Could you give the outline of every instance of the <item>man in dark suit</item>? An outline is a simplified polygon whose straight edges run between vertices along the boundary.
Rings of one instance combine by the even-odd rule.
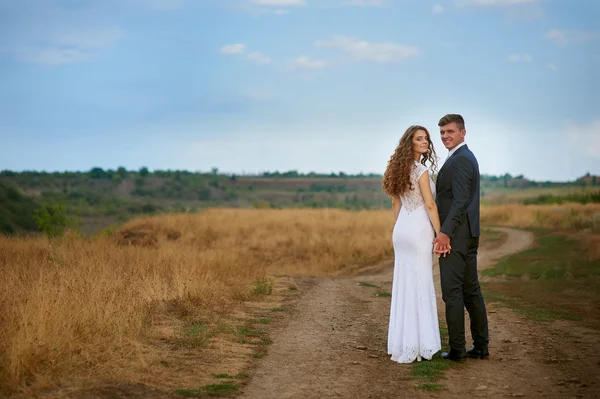
[[[467,357],[478,358],[485,358],[489,357],[488,346],[488,325],[485,305],[480,289],[477,272],[477,259],[480,231],[480,174],[477,160],[464,141],[466,133],[463,116],[456,114],[447,114],[438,123],[442,141],[449,152],[448,157],[438,174],[436,184],[437,196],[436,200],[442,225],[440,235],[435,238],[435,251],[439,254],[440,274],[443,301],[445,301],[450,351],[442,353],[442,358],[457,361],[463,360]],[[464,312],[465,306],[469,314],[471,334],[474,346],[466,351]]]

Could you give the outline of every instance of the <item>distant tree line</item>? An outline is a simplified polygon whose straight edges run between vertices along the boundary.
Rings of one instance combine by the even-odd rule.
[[[219,173],[219,168],[213,167],[209,172],[197,171],[193,172],[185,170],[155,170],[151,172],[145,165],[137,170],[128,170],[122,166],[116,169],[104,169],[100,167],[93,167],[89,171],[79,172],[66,171],[62,172],[27,171],[17,172],[6,170],[0,171],[0,177],[15,177],[20,176],[30,178],[51,176],[76,178],[81,177],[87,177],[91,179],[104,179],[120,181],[126,178],[144,178],[148,177],[167,178],[179,181],[188,176],[199,176],[219,178],[226,178],[232,181],[237,181],[240,177],[259,178],[320,178],[361,179],[367,178],[371,179],[380,178],[384,175],[373,173],[348,174],[344,172],[319,173],[313,172],[303,173],[293,170],[283,172],[277,171],[266,171],[259,174],[229,174]],[[561,182],[531,180],[521,175],[512,176],[511,174],[497,175],[481,174],[482,185],[509,188],[544,187],[558,187],[566,185],[600,185],[600,178],[596,175],[587,174],[573,181]]]

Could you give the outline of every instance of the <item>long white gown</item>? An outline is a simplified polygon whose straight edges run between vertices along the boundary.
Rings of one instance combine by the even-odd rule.
[[[430,360],[441,348],[435,291],[433,279],[433,250],[434,230],[428,215],[418,182],[419,177],[427,170],[422,164],[415,162],[411,175],[411,182],[414,189],[406,193],[401,199],[401,209],[393,230],[392,238],[394,247],[395,259],[391,303],[388,336],[388,353],[393,361],[401,363],[410,363],[419,357]],[[430,185],[435,199],[435,184],[430,180]]]

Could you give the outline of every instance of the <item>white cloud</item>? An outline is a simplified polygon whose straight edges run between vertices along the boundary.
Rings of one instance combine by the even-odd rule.
[[[559,69],[556,65],[552,63],[548,63],[547,66],[547,68],[553,70],[553,71],[557,71]]]
[[[562,31],[557,29],[553,29],[553,30],[548,31],[545,36],[545,38],[552,40],[556,45],[563,46],[567,44],[568,42],[565,32]]]
[[[293,70],[302,69],[321,69],[327,66],[325,61],[310,58],[306,56],[301,56],[289,62],[289,69]]]
[[[600,120],[596,120],[587,125],[567,124],[565,131],[565,138],[572,148],[578,151],[582,150],[592,157],[600,159]]]
[[[106,28],[69,30],[50,34],[39,44],[16,44],[9,46],[5,46],[0,50],[9,54],[18,60],[25,62],[46,65],[58,65],[71,63],[91,61],[96,58],[102,53],[113,47],[123,36],[123,32],[119,29],[115,27],[110,27]]]
[[[554,42],[558,46],[565,46],[571,43],[577,44],[589,41],[600,40],[600,32],[592,31],[568,30],[552,29],[546,33],[544,37]]]
[[[520,5],[524,4],[537,3],[543,0],[455,0],[454,4],[457,6],[480,6],[484,7],[489,6],[501,6]]]
[[[252,0],[251,3],[266,6],[302,6],[306,5],[306,4],[305,0]]]
[[[432,11],[432,12],[436,14],[440,14],[444,12],[444,7],[442,5],[438,4],[437,4],[433,6]]]
[[[263,54],[259,52],[252,52],[242,57],[243,59],[254,62],[260,65],[266,65],[270,63],[271,63],[271,59]]]
[[[528,63],[532,61],[532,56],[527,54],[512,54],[508,56],[508,60],[511,62],[515,63],[516,62],[526,62]]]
[[[383,0],[351,0],[345,3],[345,4],[349,6],[368,7],[382,7],[385,5]]]
[[[242,59],[253,62],[260,65],[266,65],[271,63],[271,59],[260,52],[256,51],[246,54],[245,55],[246,46],[243,44],[232,44],[221,47],[220,52],[224,54],[233,55],[239,55]]]
[[[233,44],[231,45],[226,45],[222,47],[221,46],[220,52],[224,54],[238,54],[243,53],[245,49],[245,45],[243,44]]]
[[[357,61],[392,62],[398,62],[419,56],[420,52],[418,48],[411,46],[393,43],[374,43],[345,36],[334,36],[331,40],[325,41],[318,41],[313,44],[318,47],[329,47],[336,48],[348,54]]]

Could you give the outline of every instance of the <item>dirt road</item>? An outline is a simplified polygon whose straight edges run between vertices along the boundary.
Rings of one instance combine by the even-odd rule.
[[[402,365],[391,361],[386,353],[387,331],[390,298],[376,295],[377,291],[391,291],[392,265],[384,268],[370,271],[356,277],[331,279],[321,278],[299,278],[294,280],[300,294],[295,297],[290,304],[292,310],[286,321],[272,333],[273,344],[269,346],[267,356],[260,361],[243,393],[243,398],[333,398],[464,397],[544,397],[548,398],[600,397],[600,335],[595,331],[586,329],[573,322],[542,323],[528,320],[518,313],[494,303],[488,303],[491,355],[489,360],[470,360],[445,370],[445,378],[437,382],[445,387],[441,391],[432,392],[416,389],[417,382],[410,379],[413,365]],[[494,250],[480,250],[479,269],[489,267],[500,257],[525,250],[533,244],[534,238],[531,233],[512,229],[499,229],[509,235],[507,241]],[[434,265],[440,320],[444,320],[444,307],[439,290],[439,269]],[[382,288],[358,285],[359,281],[374,284]]]

